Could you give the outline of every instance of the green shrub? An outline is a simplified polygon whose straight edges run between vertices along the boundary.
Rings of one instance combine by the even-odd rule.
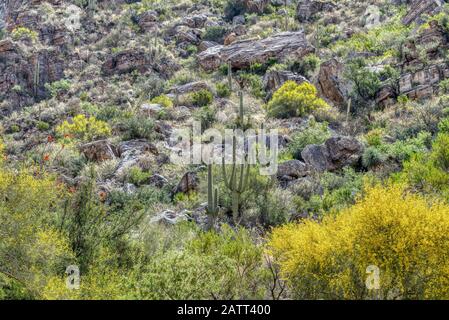
[[[46,83],[45,86],[45,87],[50,93],[52,97],[55,97],[64,92],[66,92],[70,89],[71,85],[71,81],[66,79],[62,79],[62,80],[57,81],[50,84]]]
[[[438,125],[439,132],[442,133],[448,134],[449,132],[449,117],[445,117],[447,118],[442,119]]]
[[[50,127],[50,125],[46,122],[42,121],[38,121],[37,126],[37,128],[41,131],[47,131]]]
[[[206,29],[204,33],[202,38],[207,41],[222,42],[226,33],[227,33],[227,29],[225,27],[221,26],[208,26],[210,27],[206,27]]]
[[[365,135],[365,138],[369,146],[378,146],[382,144],[383,134],[383,130],[378,128],[370,131]]]
[[[381,85],[381,82],[378,75],[374,72],[368,69],[365,61],[361,58],[352,60],[348,65],[347,76],[352,82],[353,80],[355,92],[363,99],[369,100],[370,99],[374,99]]]
[[[25,27],[19,26],[21,27],[16,27],[11,33],[12,38],[17,41],[17,40],[24,39],[24,38],[29,39],[33,41],[36,41],[38,38],[38,33]]]
[[[309,114],[313,111],[319,109],[326,109],[329,107],[326,102],[317,96],[317,90],[312,84],[306,83],[298,84],[293,81],[287,81],[274,93],[272,98],[268,105],[268,112],[271,117],[281,118],[285,118],[299,116],[304,116]]]
[[[216,86],[217,95],[222,98],[225,98],[230,96],[231,95],[231,91],[228,84],[226,83],[217,83]]]
[[[301,153],[307,145],[316,144],[321,144],[325,142],[331,135],[329,128],[327,123],[319,123],[313,120],[312,120],[305,129],[297,133],[292,136],[292,141],[289,143],[288,148],[289,153],[296,159],[301,159]]]
[[[290,67],[290,69],[294,72],[298,73],[306,77],[310,77],[316,70],[318,67],[320,63],[320,61],[319,57],[314,54],[309,54],[304,57],[300,60],[299,61],[295,60]]]
[[[154,121],[146,117],[143,117],[136,115],[130,117],[125,119],[121,121],[122,128],[124,132],[123,137],[124,140],[141,139],[149,139],[149,140],[153,139],[155,135],[154,126]]]
[[[362,159],[362,163],[364,167],[369,169],[370,168],[376,166],[380,164],[386,160],[386,156],[378,149],[375,147],[371,146],[367,148],[366,148],[363,154]]]
[[[203,89],[196,92],[193,92],[190,96],[190,100],[193,105],[197,107],[203,107],[211,104],[213,100],[213,95],[210,91],[206,89]]]
[[[206,106],[202,108],[195,112],[194,116],[195,120],[200,122],[201,124],[201,129],[204,131],[212,127],[212,126],[215,121],[215,116],[216,112],[215,109],[209,106]]]
[[[127,181],[137,186],[139,186],[143,183],[148,180],[148,179],[151,175],[151,173],[146,172],[142,171],[142,169],[138,167],[131,167],[127,172],[127,178],[126,176]]]
[[[228,21],[232,21],[232,19],[236,16],[241,15],[245,13],[245,9],[244,1],[238,0],[226,0],[226,3],[224,9],[224,15],[226,20]]]
[[[72,139],[78,139],[84,142],[87,142],[106,137],[110,136],[112,134],[110,126],[106,122],[99,120],[92,116],[88,118],[85,115],[81,114],[73,118],[72,123],[66,120],[60,125],[56,129],[56,131],[59,136],[65,139],[71,140]]]
[[[165,95],[161,95],[157,97],[156,97],[151,100],[151,103],[158,104],[166,108],[171,108],[173,107],[173,103],[171,99],[167,96]]]
[[[257,98],[262,98],[265,96],[265,92],[263,88],[263,84],[262,79],[259,75],[250,73],[243,72],[239,72],[238,76],[241,82],[243,83],[244,87],[248,88],[252,95]]]

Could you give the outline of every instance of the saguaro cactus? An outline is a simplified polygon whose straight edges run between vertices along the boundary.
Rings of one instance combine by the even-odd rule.
[[[249,116],[246,123],[245,122],[244,118],[245,114],[243,96],[243,91],[239,91],[238,96],[239,94],[239,108],[237,122],[237,127],[244,130],[248,128],[250,125],[250,121]]]
[[[228,81],[228,85],[230,90],[232,91],[232,66],[231,61],[228,61],[228,76],[227,74]]]
[[[234,135],[233,140],[232,169],[230,176],[227,174],[226,168],[225,157],[222,158],[222,172],[223,178],[225,182],[226,187],[231,191],[232,197],[232,209],[234,221],[237,225],[241,219],[239,212],[239,208],[241,203],[241,197],[243,193],[247,190],[248,186],[250,171],[250,165],[244,162],[244,160],[242,164],[237,164],[236,154],[236,150],[237,144],[236,138]]]
[[[209,216],[209,228],[213,227],[215,220],[218,215],[219,210],[218,203],[218,188],[214,188],[213,179],[213,177],[212,164],[208,164],[208,198],[207,213]]]
[[[34,95],[37,96],[38,92],[39,85],[40,79],[40,63],[39,58],[37,55],[36,59],[34,71],[33,78],[34,91]]]

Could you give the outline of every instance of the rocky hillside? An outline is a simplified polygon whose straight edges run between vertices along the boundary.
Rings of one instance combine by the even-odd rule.
[[[87,298],[223,298],[367,298],[364,288],[356,287],[357,296],[340,296],[340,288],[314,280],[327,293],[322,297],[297,281],[288,250],[281,243],[311,242],[313,238],[295,238],[289,222],[303,229],[310,224],[327,229],[328,216],[356,212],[361,200],[376,202],[374,191],[384,196],[411,191],[418,202],[436,196],[445,206],[448,200],[448,154],[443,151],[449,131],[449,5],[441,0],[174,0],[0,0],[0,127],[4,158],[0,175],[0,191],[6,216],[20,214],[9,204],[12,198],[23,211],[47,217],[31,221],[29,230],[42,229],[61,246],[42,251],[43,258],[31,255],[41,245],[31,232],[4,228],[11,239],[24,232],[24,243],[0,243],[0,297]],[[171,137],[176,130],[190,127],[197,120],[203,129],[217,129],[219,133],[231,128],[279,130],[278,172],[270,176],[259,175],[258,165],[235,170],[243,178],[227,177],[220,165],[174,164],[171,157],[180,147]],[[66,291],[63,283],[65,266],[71,261],[85,274],[83,290]],[[448,297],[448,286],[430,293],[414,283],[397,294],[399,298]],[[35,266],[43,281],[37,283],[29,270],[13,271],[17,264]],[[29,204],[42,198],[38,213],[21,201],[20,192],[29,194]],[[41,197],[48,182],[62,192],[53,198]],[[316,257],[311,251],[309,260],[296,262],[312,273]],[[349,264],[363,274],[366,266],[355,258]],[[192,278],[188,285],[176,276],[184,272]],[[243,253],[243,261],[228,251],[229,247]],[[394,268],[381,259],[377,263],[391,272]],[[105,279],[106,268],[111,268],[113,279]],[[438,235],[449,231],[442,222]],[[224,268],[230,271],[218,281],[218,276]],[[137,285],[142,288],[139,293],[128,288]],[[331,272],[324,267],[318,277]],[[269,269],[275,278],[266,280]],[[297,245],[297,250],[314,250]],[[22,252],[16,259],[10,252]]]

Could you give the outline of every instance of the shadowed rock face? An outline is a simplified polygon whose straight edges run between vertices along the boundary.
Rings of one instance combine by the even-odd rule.
[[[265,63],[271,58],[276,58],[280,60],[288,56],[291,56],[298,59],[310,53],[314,52],[314,47],[309,44],[306,39],[303,31],[297,32],[286,32],[261,40],[247,40],[235,42],[228,46],[216,46],[209,48],[198,55],[198,61],[202,68],[209,71],[217,68],[222,64],[230,61],[233,68],[238,69],[248,67],[254,63]]]
[[[343,72],[344,66],[339,62],[335,59],[331,59],[321,65],[320,70],[318,77],[318,87],[324,97],[330,101],[334,104],[338,106],[342,106],[346,104],[347,98],[347,90],[343,82]]]
[[[327,12],[332,10],[336,7],[332,2],[328,1],[300,0],[298,4],[296,11],[297,18],[299,22],[303,22],[307,21],[312,20],[317,13],[322,12]]]
[[[337,170],[347,166],[355,165],[359,161],[364,149],[363,145],[355,138],[351,137],[336,136],[329,139],[322,145],[309,145],[302,151],[301,155],[307,165],[320,172]]]
[[[43,49],[30,55],[23,53],[15,43],[10,40],[6,39],[0,42],[0,101],[8,101],[9,104],[3,105],[0,113],[5,114],[9,114],[17,108],[30,104],[41,99],[46,98],[48,94],[45,88],[45,83],[50,83],[59,80],[63,77],[64,67],[64,63],[55,50]],[[21,90],[13,90],[14,86]]]
[[[444,1],[440,0],[415,0],[412,5],[410,9],[402,21],[404,24],[409,25],[414,22],[418,22],[423,14],[431,14],[436,11],[443,5]]]

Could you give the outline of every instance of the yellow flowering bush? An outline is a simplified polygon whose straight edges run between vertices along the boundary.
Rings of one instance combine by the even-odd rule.
[[[151,103],[158,104],[166,108],[171,108],[173,107],[173,103],[171,99],[167,96],[165,95],[161,95],[157,97],[156,97],[151,100]]]
[[[67,239],[54,225],[58,209],[62,199],[63,193],[62,189],[57,186],[54,180],[48,177],[37,178],[25,170],[17,172],[0,167],[0,296],[22,298],[31,296],[40,297],[41,290],[51,278],[58,274],[63,274],[66,266],[70,265],[74,258]],[[17,291],[11,290],[15,287],[22,288]]]
[[[297,116],[303,116],[308,114],[315,110],[329,109],[328,104],[322,99],[317,96],[317,90],[314,85],[307,83],[298,84],[293,81],[287,81],[274,93],[272,98],[268,105],[268,112],[270,116],[280,118],[285,118]]]
[[[326,216],[322,222],[309,221],[299,224],[290,224],[274,229],[269,240],[269,252],[279,263],[283,276],[286,280],[295,298],[316,299],[367,299],[375,296],[387,299],[449,299],[449,205],[436,200],[428,201],[424,196],[409,193],[402,184],[392,184],[385,187],[378,185],[367,187],[366,195],[352,207],[344,210],[338,216]],[[369,291],[366,284],[369,269],[379,267],[379,289]]]
[[[92,116],[87,118],[84,114],[79,114],[73,118],[73,120],[71,123],[66,120],[60,125],[56,128],[56,132],[62,137],[66,139],[78,139],[84,142],[92,141],[96,139],[103,138],[111,135],[111,128],[106,122],[99,120]]]

